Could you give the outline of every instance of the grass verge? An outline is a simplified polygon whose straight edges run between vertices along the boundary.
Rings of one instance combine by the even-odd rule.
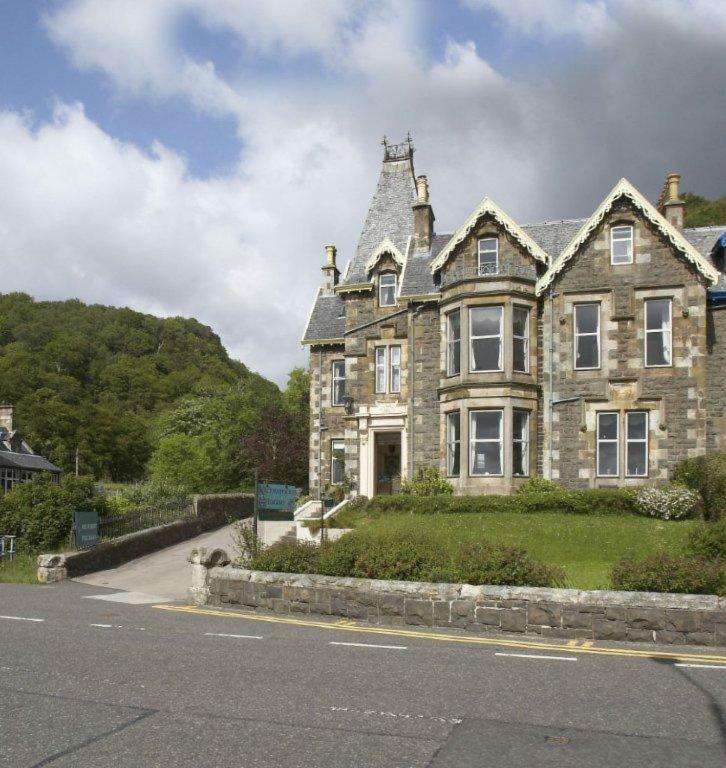
[[[12,561],[0,560],[0,583],[37,583],[37,556],[26,553],[18,553],[14,556]]]

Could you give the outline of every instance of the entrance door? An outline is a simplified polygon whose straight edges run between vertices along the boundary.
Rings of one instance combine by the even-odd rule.
[[[400,432],[377,432],[375,436],[375,495],[399,493],[401,484],[401,461],[402,457]]]

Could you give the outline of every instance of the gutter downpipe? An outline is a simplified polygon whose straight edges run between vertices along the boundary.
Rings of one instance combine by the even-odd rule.
[[[548,479],[552,480],[553,471],[552,466],[553,440],[553,425],[554,395],[553,387],[554,365],[554,298],[557,295],[551,285],[548,295],[550,302],[550,323],[549,358],[549,388],[548,441]]]
[[[320,531],[321,543],[323,542],[324,534],[324,509],[322,489],[322,463],[323,441],[323,432],[325,428],[323,425],[323,407],[322,403],[323,391],[322,371],[323,363],[323,352],[321,347],[318,354],[319,368],[319,385],[318,389],[319,397],[318,422],[318,435],[319,439],[318,446],[318,499],[320,503],[321,515],[320,520],[321,526]]]

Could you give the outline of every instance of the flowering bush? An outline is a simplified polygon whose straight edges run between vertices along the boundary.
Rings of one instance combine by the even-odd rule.
[[[635,492],[635,507],[640,514],[665,520],[672,520],[683,519],[694,515],[700,502],[700,496],[697,492],[683,486],[673,485],[660,487],[648,487],[640,489]]]

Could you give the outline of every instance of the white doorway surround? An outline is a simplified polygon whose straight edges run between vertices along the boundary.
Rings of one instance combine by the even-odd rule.
[[[359,412],[358,417],[359,452],[360,462],[360,493],[370,498],[376,494],[376,466],[375,455],[377,434],[399,433],[401,450],[401,480],[406,479],[408,468],[407,411],[405,407],[384,405],[377,405]]]

